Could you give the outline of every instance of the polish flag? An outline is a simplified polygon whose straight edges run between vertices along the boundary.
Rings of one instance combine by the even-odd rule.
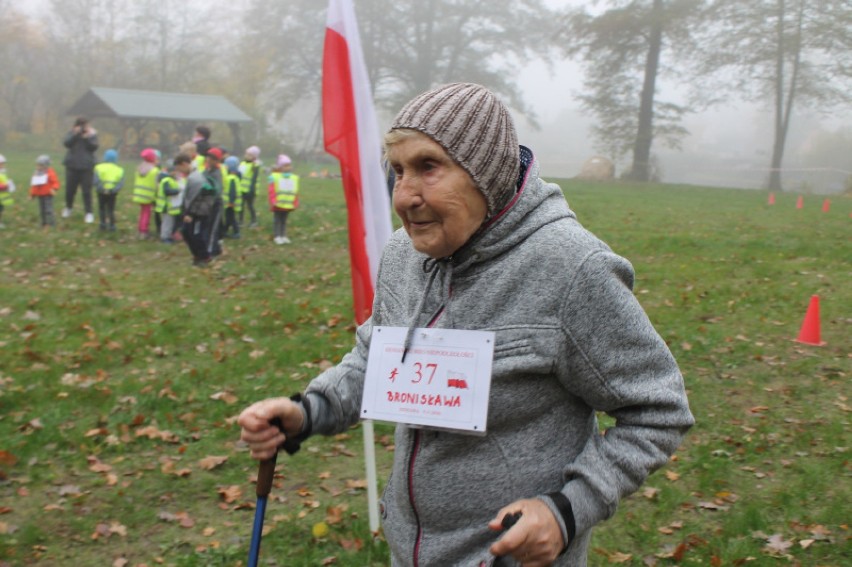
[[[355,320],[360,325],[371,315],[375,281],[381,253],[392,232],[389,197],[384,173],[381,164],[381,144],[367,71],[363,56],[352,0],[330,0],[327,17],[322,74],[322,112],[325,150],[339,160],[348,213],[349,244]]]
[[[353,301],[356,323],[361,324],[370,317],[380,255],[391,234],[390,207],[385,177],[381,165],[381,145],[369,82],[352,0],[330,0],[327,17],[322,74],[322,112],[325,150],[339,159],[344,191],[347,203]],[[373,423],[364,419],[363,428],[370,532],[378,533],[379,524],[376,462]]]

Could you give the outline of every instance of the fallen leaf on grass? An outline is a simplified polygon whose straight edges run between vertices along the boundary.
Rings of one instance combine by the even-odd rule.
[[[217,491],[221,499],[226,503],[232,503],[242,498],[242,490],[240,486],[236,485],[233,485],[225,487],[219,487]]]
[[[345,483],[346,488],[351,490],[362,489],[367,489],[367,481],[364,479],[358,479],[356,480],[347,480]]]
[[[18,427],[18,430],[26,433],[30,433],[34,431],[43,429],[44,425],[39,418],[36,418]]]
[[[665,472],[665,476],[672,482],[677,481],[680,477],[680,475],[673,471],[669,470]]]
[[[228,460],[228,456],[209,456],[200,460],[199,464],[203,469],[208,470],[212,470],[222,465]]]
[[[108,524],[104,523],[100,523],[96,525],[95,530],[90,537],[93,540],[97,540],[101,538],[108,538],[114,535],[118,535],[124,538],[127,534],[127,528],[118,522],[113,521]]]
[[[84,435],[84,437],[89,437],[104,436],[109,435],[109,431],[105,428],[97,428],[87,431]]]
[[[210,396],[211,399],[216,400],[220,400],[224,402],[229,405],[236,403],[240,399],[232,393],[228,392],[217,392]]]
[[[83,493],[79,487],[75,485],[62,485],[57,490],[59,496],[70,496],[77,497],[82,495]]]
[[[187,512],[182,511],[177,513],[163,512],[158,513],[158,519],[168,522],[175,522],[182,527],[187,528],[194,527],[195,521],[191,518]]]
[[[656,488],[652,487],[647,487],[643,490],[642,495],[647,499],[651,500],[655,499],[660,491]]]
[[[341,539],[339,543],[344,550],[351,551],[360,551],[363,547],[363,542],[360,538],[356,538],[352,540],[346,539]]]
[[[135,437],[146,437],[153,440],[157,439],[171,443],[179,443],[179,438],[173,433],[166,430],[160,430],[152,424],[151,426],[141,427],[135,431]]]
[[[788,549],[793,545],[793,542],[789,540],[785,540],[781,534],[773,534],[767,538],[767,543],[764,547],[764,550],[774,555],[785,554]]]
[[[716,511],[726,511],[730,507],[716,501],[712,502],[707,501],[703,501],[698,504],[701,509]]]
[[[325,523],[329,525],[334,525],[338,524],[342,522],[344,514],[348,508],[345,504],[338,506],[329,506],[326,511],[326,516]]]
[[[0,522],[0,535],[10,535],[14,533],[18,530],[17,526],[10,524],[6,522]]]
[[[89,468],[92,472],[103,473],[109,472],[112,470],[112,466],[101,462],[97,457],[93,456],[88,456],[87,460],[89,464]]]

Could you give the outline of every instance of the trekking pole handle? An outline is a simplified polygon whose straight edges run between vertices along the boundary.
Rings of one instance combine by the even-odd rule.
[[[277,451],[273,456],[268,459],[263,460],[259,463],[256,487],[256,493],[257,497],[266,497],[270,494],[273,481],[277,457]],[[280,429],[282,429],[282,424],[280,418],[275,418],[269,422]]]

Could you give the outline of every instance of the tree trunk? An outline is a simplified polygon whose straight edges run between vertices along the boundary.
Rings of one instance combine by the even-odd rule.
[[[786,53],[786,42],[784,36],[784,17],[786,9],[785,0],[778,0],[778,20],[777,33],[778,49],[776,63],[776,76],[775,131],[768,186],[770,191],[782,191],[781,171],[793,104],[797,90],[797,83],[799,75],[802,45],[802,29],[804,17],[804,2],[799,1],[796,25],[796,33],[791,47],[793,58],[791,65],[791,73],[788,91],[785,99],[784,92],[784,57]]]
[[[651,147],[653,140],[653,125],[655,86],[659,65],[662,43],[663,19],[663,0],[654,0],[652,10],[648,50],[646,57],[645,72],[640,102],[637,132],[633,153],[633,161],[629,178],[638,181],[647,182],[650,178],[650,161]]]
[[[768,184],[768,190],[773,191],[781,191],[781,165],[783,158],[785,136],[783,132],[784,127],[783,120],[784,94],[784,60],[785,52],[784,29],[785,0],[777,0],[776,44],[775,101],[774,137]]]

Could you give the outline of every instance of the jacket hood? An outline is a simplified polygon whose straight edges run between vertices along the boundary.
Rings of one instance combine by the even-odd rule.
[[[403,362],[410,346],[414,330],[422,320],[423,311],[432,287],[436,286],[443,299],[437,312],[430,314],[427,320],[431,322],[442,313],[452,325],[453,318],[449,308],[449,299],[454,278],[463,277],[476,271],[478,265],[488,263],[515,247],[544,226],[565,218],[576,218],[569,208],[561,189],[558,185],[543,181],[539,176],[539,166],[531,150],[520,145],[520,169],[515,196],[504,209],[485,221],[483,227],[473,235],[469,241],[449,257],[435,260],[421,253],[414,252],[410,240],[408,244],[414,253],[423,257],[423,271],[427,274],[425,287],[408,326],[403,352]]]
[[[557,184],[545,182],[540,176],[540,166],[531,150],[521,145],[521,163],[517,193],[505,208],[490,219],[486,220],[485,225],[464,245],[452,257],[456,275],[481,262],[487,262],[513,248],[544,226],[565,218],[577,218],[569,208],[561,188]]]

